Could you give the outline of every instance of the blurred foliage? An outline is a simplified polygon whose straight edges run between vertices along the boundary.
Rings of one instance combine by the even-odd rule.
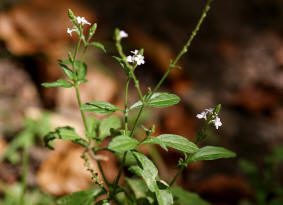
[[[283,187],[279,180],[277,176],[278,176],[277,172],[279,171],[279,165],[282,165],[283,161],[283,147],[277,145],[272,153],[264,158],[264,162],[262,167],[257,166],[255,163],[245,160],[241,160],[239,164],[245,174],[247,175],[249,184],[253,190],[255,195],[255,201],[246,200],[240,201],[240,205],[283,205]]]

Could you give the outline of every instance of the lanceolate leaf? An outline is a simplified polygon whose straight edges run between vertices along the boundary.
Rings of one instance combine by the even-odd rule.
[[[67,126],[65,127],[56,128],[56,132],[59,134],[61,139],[66,140],[71,140],[80,139],[81,137],[75,132],[74,128]]]
[[[88,45],[93,46],[99,48],[104,52],[106,53],[106,49],[105,49],[104,45],[98,42],[92,42]]]
[[[150,107],[159,108],[163,108],[171,106],[176,104],[179,103],[180,99],[177,95],[173,94],[168,94],[170,93],[161,92],[163,93],[154,93],[150,98],[148,101],[147,106]],[[143,102],[139,101],[138,102],[131,106],[130,109],[130,110],[141,107]],[[146,96],[145,97],[146,99]]]
[[[121,135],[116,137],[109,143],[108,148],[113,151],[116,152],[123,152],[131,150],[135,148],[139,143],[136,139],[128,136]]]
[[[176,199],[176,204],[179,205],[209,205],[211,204],[207,202],[199,197],[196,193],[191,193],[193,192],[186,191],[179,187],[172,187],[171,190],[173,194]]]
[[[164,134],[154,138],[156,137],[149,138],[149,139],[144,141],[142,144],[158,144],[162,147],[167,146],[178,150],[183,152],[190,153],[194,153],[198,151],[198,146],[191,142],[187,139],[181,136],[172,134]]]
[[[102,114],[110,114],[118,110],[120,110],[120,108],[119,108],[114,105],[107,102],[89,102],[91,103],[87,103],[81,106],[81,110],[87,111],[88,112],[92,112]]]
[[[121,120],[118,118],[114,116],[109,116],[111,117],[108,117],[102,120],[101,124],[100,122],[99,131],[99,139],[102,140],[106,137],[111,135],[111,129],[119,129],[121,126]]]
[[[208,160],[213,160],[223,158],[231,158],[236,157],[236,154],[233,152],[222,147],[210,146],[206,146],[201,148],[195,153],[194,153],[190,159],[190,161],[195,162],[193,161]]]
[[[98,188],[99,189],[93,189],[82,191],[76,192],[66,196],[64,196],[58,199],[57,202],[60,205],[93,205],[96,198],[105,193],[102,189]]]
[[[40,84],[44,87],[50,88],[54,87],[58,87],[69,88],[73,86],[73,85],[72,83],[67,81],[63,79],[60,79],[55,82],[45,83]]]

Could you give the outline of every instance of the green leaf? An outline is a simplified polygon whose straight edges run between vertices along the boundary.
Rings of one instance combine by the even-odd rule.
[[[175,198],[176,196],[176,204],[181,205],[209,205],[211,204],[207,202],[199,197],[196,193],[191,193],[193,192],[186,191],[179,187],[171,187],[171,190],[174,196]]]
[[[144,181],[139,179],[127,178],[126,177],[126,181],[130,188],[133,192],[137,200],[138,199],[146,198],[151,205],[154,201],[153,197],[151,197],[147,187]]]
[[[139,143],[136,139],[128,136],[121,135],[116,137],[109,143],[108,147],[109,149],[115,152],[122,152],[129,151],[135,148]]]
[[[97,101],[99,102],[92,102],[84,104],[81,106],[81,110],[87,111],[88,112],[92,112],[102,114],[110,114],[116,111],[120,110],[121,109],[112,104],[107,102],[103,102]]]
[[[99,139],[102,140],[106,137],[111,135],[111,129],[117,129],[121,128],[121,120],[118,118],[114,116],[110,116],[110,117],[103,119],[101,123],[100,122],[99,131]]]
[[[137,152],[133,152],[133,153],[140,165],[140,167],[139,165],[140,170],[136,169],[135,171],[140,172],[140,174],[143,178],[146,184],[150,191],[155,192],[156,184],[156,178],[158,175],[158,171],[156,167],[151,160],[141,153]]]
[[[193,161],[208,160],[213,160],[223,158],[231,158],[236,157],[236,154],[233,152],[222,147],[210,146],[206,146],[201,148],[195,153],[194,153],[190,159],[190,161],[195,162]]]
[[[92,116],[90,116],[87,118],[87,122],[88,132],[86,132],[86,136],[90,139],[95,139],[97,137],[97,133],[99,125],[99,120]]]
[[[78,68],[77,73],[78,80],[85,80],[85,77],[87,73],[87,65],[85,63],[79,62],[77,65]]]
[[[176,104],[180,102],[180,98],[177,95],[173,94],[169,94],[164,92],[160,93],[156,93],[152,94],[152,95],[148,101],[148,102],[146,105],[149,107],[159,108],[163,108],[171,106]],[[139,108],[142,106],[142,102],[140,101],[138,101],[130,107],[130,110],[137,108]],[[146,95],[145,98],[147,97]]]
[[[56,128],[56,132],[59,134],[61,139],[66,140],[74,140],[82,138],[75,132],[75,129],[69,126],[65,126],[67,127],[62,127]]]
[[[92,42],[88,44],[91,46],[93,46],[99,48],[105,53],[106,53],[106,49],[105,49],[104,45],[98,42]]]
[[[73,84],[70,82],[66,80],[62,79],[59,79],[55,82],[43,83],[41,84],[42,86],[47,88],[58,87],[68,88],[73,87]]]
[[[102,189],[91,189],[89,190],[81,191],[72,193],[72,194],[65,196],[62,197],[57,200],[57,203],[60,205],[93,205],[96,198],[105,193]]]
[[[183,152],[190,153],[194,153],[198,151],[198,146],[191,142],[187,139],[181,136],[172,134],[164,134],[157,137],[152,137],[144,141],[142,144],[158,144],[166,150],[165,147],[167,146],[178,150]]]
[[[167,184],[164,183],[166,182],[158,181],[157,184],[155,192],[156,194],[157,200],[159,204],[160,205],[172,205],[174,201],[173,202],[173,198],[169,185]]]
[[[72,70],[68,68],[68,66],[64,64],[59,61],[59,64],[60,66],[63,70],[66,75],[69,79],[74,80],[74,75]]]
[[[129,69],[129,67],[128,69],[126,65],[123,61],[122,58],[114,56],[112,56],[113,58],[119,62],[121,66],[125,71],[127,74],[128,76],[130,71]]]
[[[52,145],[50,144],[52,140],[58,139],[69,140],[73,142],[81,145],[86,147],[88,145],[87,141],[82,138],[75,132],[74,128],[67,126],[65,127],[60,127],[55,129],[55,131],[51,132],[50,132],[45,136],[44,137],[44,141],[46,146],[51,149],[54,149]]]

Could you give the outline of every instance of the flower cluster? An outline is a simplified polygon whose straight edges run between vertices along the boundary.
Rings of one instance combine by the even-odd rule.
[[[145,63],[144,58],[144,56],[138,53],[140,52],[137,50],[134,51],[132,51],[130,52],[134,55],[127,56],[127,62],[132,63],[136,63],[138,65],[144,64]]]
[[[208,124],[213,123],[217,130],[221,125],[222,127],[222,123],[219,117],[218,116],[218,112],[216,112],[216,109],[210,108],[209,109],[205,109],[204,111],[199,114],[198,114],[195,116],[199,119],[202,119],[209,120]]]
[[[77,24],[82,25],[82,26],[86,24],[90,25],[92,24],[88,22],[85,18],[86,17],[82,17],[78,16],[76,18]],[[67,28],[67,33],[71,36],[72,36],[72,32],[77,31],[77,28],[73,27],[75,28],[69,29],[71,28]]]

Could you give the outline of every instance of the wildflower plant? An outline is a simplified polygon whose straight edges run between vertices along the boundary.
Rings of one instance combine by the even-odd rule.
[[[74,193],[63,197],[58,200],[58,204],[66,205],[77,204],[92,205],[99,196],[100,200],[95,204],[157,204],[161,205],[180,204],[185,204],[192,203],[187,199],[184,200],[184,195],[195,201],[194,204],[205,203],[196,195],[186,191],[178,187],[173,187],[176,180],[189,163],[202,160],[214,160],[214,159],[235,157],[235,153],[221,147],[207,146],[200,148],[197,145],[206,138],[206,129],[210,124],[214,124],[217,129],[222,125],[218,116],[221,106],[219,105],[200,114],[196,117],[205,119],[205,125],[197,134],[197,138],[195,143],[190,141],[185,137],[173,134],[163,134],[156,137],[151,136],[154,132],[154,124],[149,128],[142,126],[145,132],[145,138],[141,140],[135,136],[135,130],[142,114],[145,108],[165,108],[179,103],[180,99],[177,95],[164,92],[158,92],[158,90],[169,74],[171,70],[180,68],[177,64],[179,60],[187,51],[209,10],[212,0],[207,0],[207,3],[195,29],[189,39],[175,59],[170,61],[170,65],[165,73],[153,89],[148,89],[146,93],[142,92],[139,82],[135,74],[135,69],[145,63],[143,54],[145,50],[139,49],[135,50],[126,55],[122,46],[122,41],[129,36],[125,31],[116,29],[114,35],[115,44],[119,55],[113,57],[119,62],[127,77],[124,94],[124,107],[118,107],[108,102],[101,101],[82,103],[79,90],[80,83],[86,83],[87,66],[84,60],[85,53],[90,46],[97,47],[105,51],[104,46],[98,42],[92,41],[93,36],[97,27],[96,23],[91,25],[89,31],[85,32],[85,24],[90,24],[84,17],[76,17],[71,10],[67,11],[73,27],[67,29],[67,33],[71,35],[74,31],[79,37],[73,53],[68,52],[68,60],[59,60],[59,64],[66,75],[67,79],[60,79],[55,82],[41,84],[46,88],[54,87],[75,88],[77,100],[85,130],[85,136],[83,137],[76,133],[75,129],[69,126],[56,128],[54,131],[45,136],[45,140],[46,146],[53,149],[51,142],[56,139],[68,140],[83,146],[85,150],[81,157],[85,160],[86,169],[92,174],[92,179],[95,186],[91,189]],[[178,171],[171,181],[166,182],[159,177],[157,168],[150,158],[139,151],[139,146],[153,144],[161,146],[164,150],[168,151],[168,147],[175,149],[181,152],[184,157],[180,158],[177,164]],[[120,167],[115,179],[113,182],[108,181],[101,166],[101,155],[98,153],[103,150],[111,152],[121,159]],[[128,105],[128,89],[131,83],[133,83],[140,99],[132,105]],[[90,112],[107,115],[120,112],[124,115],[122,120],[114,116],[110,116],[105,118],[101,121],[91,116],[87,117],[85,112]],[[126,185],[123,186],[119,183],[122,176],[122,171],[126,168],[137,177],[127,178],[125,176]],[[138,113],[132,125],[129,126],[129,118],[133,110],[138,110]],[[99,174],[91,168],[89,158],[92,158],[97,164]],[[107,147],[101,147],[101,143],[108,137],[112,138]],[[82,44],[82,48],[81,58],[78,58],[78,52]],[[102,175],[102,179],[98,176]]]

